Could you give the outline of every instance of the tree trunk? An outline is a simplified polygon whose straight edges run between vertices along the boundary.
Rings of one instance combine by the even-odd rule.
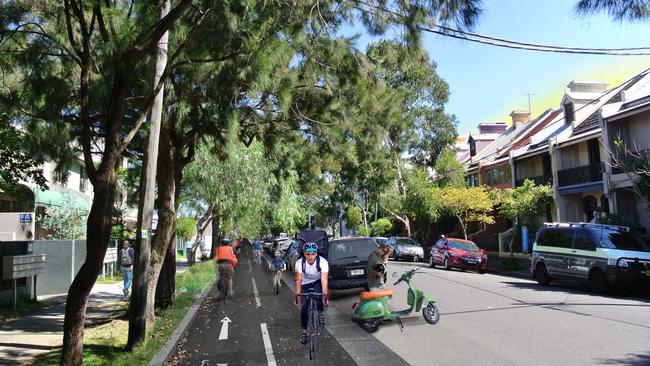
[[[175,237],[171,237],[171,241],[167,247],[167,250],[163,264],[158,277],[155,294],[155,307],[161,309],[165,309],[172,305],[173,303],[175,292],[176,258]]]
[[[220,230],[221,222],[221,217],[217,215],[217,216],[213,217],[212,224],[212,241],[211,245],[210,258],[213,259],[216,254],[216,250],[218,247],[220,242],[221,236]]]
[[[174,165],[176,161],[175,157],[176,151],[171,142],[171,136],[170,123],[166,120],[161,127],[157,178],[158,186],[158,219],[156,235],[152,243],[148,279],[148,285],[146,307],[147,322],[155,320],[154,311],[154,301],[156,297],[156,290],[158,283],[158,278],[165,259],[169,255],[168,248],[174,240],[176,228],[175,229],[176,217],[176,204],[175,200],[176,190],[176,180],[174,174],[176,170]],[[175,256],[175,247],[171,254]]]
[[[108,168],[94,183],[94,196],[87,223],[86,258],[70,286],[66,300],[64,325],[63,330],[63,344],[61,360],[61,365],[82,365],[84,329],[84,323],[88,296],[101,270],[110,237],[112,222],[112,212],[115,196],[117,175],[114,169]],[[111,168],[116,165],[108,163]]]

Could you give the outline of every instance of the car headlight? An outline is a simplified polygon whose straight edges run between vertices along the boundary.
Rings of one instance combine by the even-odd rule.
[[[608,259],[608,265],[624,267],[629,267],[627,260],[623,259]]]

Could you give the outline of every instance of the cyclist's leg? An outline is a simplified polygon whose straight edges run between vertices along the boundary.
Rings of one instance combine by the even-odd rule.
[[[308,322],[308,310],[309,302],[307,297],[302,297],[301,299],[302,303],[300,315],[301,330],[302,329],[300,341],[303,345],[306,344],[307,340],[306,336],[307,332]],[[301,293],[306,293],[310,291],[311,287],[310,285],[301,285]]]
[[[229,295],[232,296],[234,295],[233,283],[234,271],[232,264],[228,264],[227,267],[228,288]]]
[[[325,320],[323,312],[324,307],[322,297],[318,297],[316,300],[316,310],[318,314],[319,327],[323,327],[325,324]],[[322,284],[319,280],[315,285],[314,292],[322,293]]]

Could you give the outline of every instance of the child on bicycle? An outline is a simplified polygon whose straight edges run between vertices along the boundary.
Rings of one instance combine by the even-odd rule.
[[[329,306],[328,293],[328,276],[329,266],[326,259],[318,255],[318,245],[312,242],[308,242],[303,245],[304,256],[297,261],[295,265],[295,286],[296,298],[293,306],[300,307],[300,294],[312,292],[323,293],[323,301],[317,299],[317,309],[319,313],[319,321],[321,326],[324,326],[325,320],[323,314],[323,305]],[[308,311],[308,301],[302,301],[301,314],[300,318],[302,330],[300,341],[303,346],[307,341]]]
[[[234,296],[233,285],[234,268],[238,262],[237,258],[234,253],[233,248],[229,245],[231,240],[223,238],[225,239],[221,239],[219,248],[217,250],[216,260],[218,264],[219,273],[225,273],[228,285],[229,296]]]
[[[254,260],[256,264],[261,264],[261,257],[262,243],[260,240],[256,240],[252,247],[254,256]]]
[[[280,251],[276,251],[274,254],[274,258],[272,258],[269,264],[269,270],[274,271],[283,271],[286,269],[286,265],[284,261],[281,257],[282,253]]]

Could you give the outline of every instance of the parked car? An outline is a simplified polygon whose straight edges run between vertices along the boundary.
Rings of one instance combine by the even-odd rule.
[[[277,250],[278,250],[283,253],[288,249],[292,242],[293,241],[289,238],[285,237],[281,238],[274,239],[273,246]]]
[[[554,279],[566,279],[586,283],[593,292],[602,293],[612,286],[621,285],[650,285],[650,242],[647,238],[630,232],[629,228],[620,226],[584,223],[550,223],[539,229],[534,243],[531,261],[531,275],[541,285],[547,285]]]
[[[373,238],[376,242],[378,245],[385,244],[387,244],[386,243],[388,239],[387,237],[373,237]]]
[[[448,270],[452,268],[456,268],[464,270],[475,270],[482,274],[487,272],[488,268],[488,258],[486,253],[473,242],[469,240],[454,238],[440,238],[432,248],[430,252],[429,263],[429,267],[433,268],[437,265],[441,265],[444,269]]]
[[[340,289],[367,288],[367,280],[365,270],[368,258],[372,251],[376,250],[377,246],[376,242],[370,237],[342,237],[330,241],[328,248],[327,258],[330,267],[328,276],[330,289]]]
[[[292,270],[293,270],[293,265],[295,262],[291,260],[292,256],[298,252],[299,244],[300,243],[296,240],[292,240],[290,243],[289,247],[287,249],[283,254],[283,259],[287,265],[287,269]],[[296,261],[297,259],[297,254],[296,256]]]
[[[421,245],[416,241],[410,238],[406,237],[389,237],[386,242],[392,249],[391,259],[392,258],[396,260],[405,259],[409,259],[417,263],[419,260],[424,258],[424,251]]]

